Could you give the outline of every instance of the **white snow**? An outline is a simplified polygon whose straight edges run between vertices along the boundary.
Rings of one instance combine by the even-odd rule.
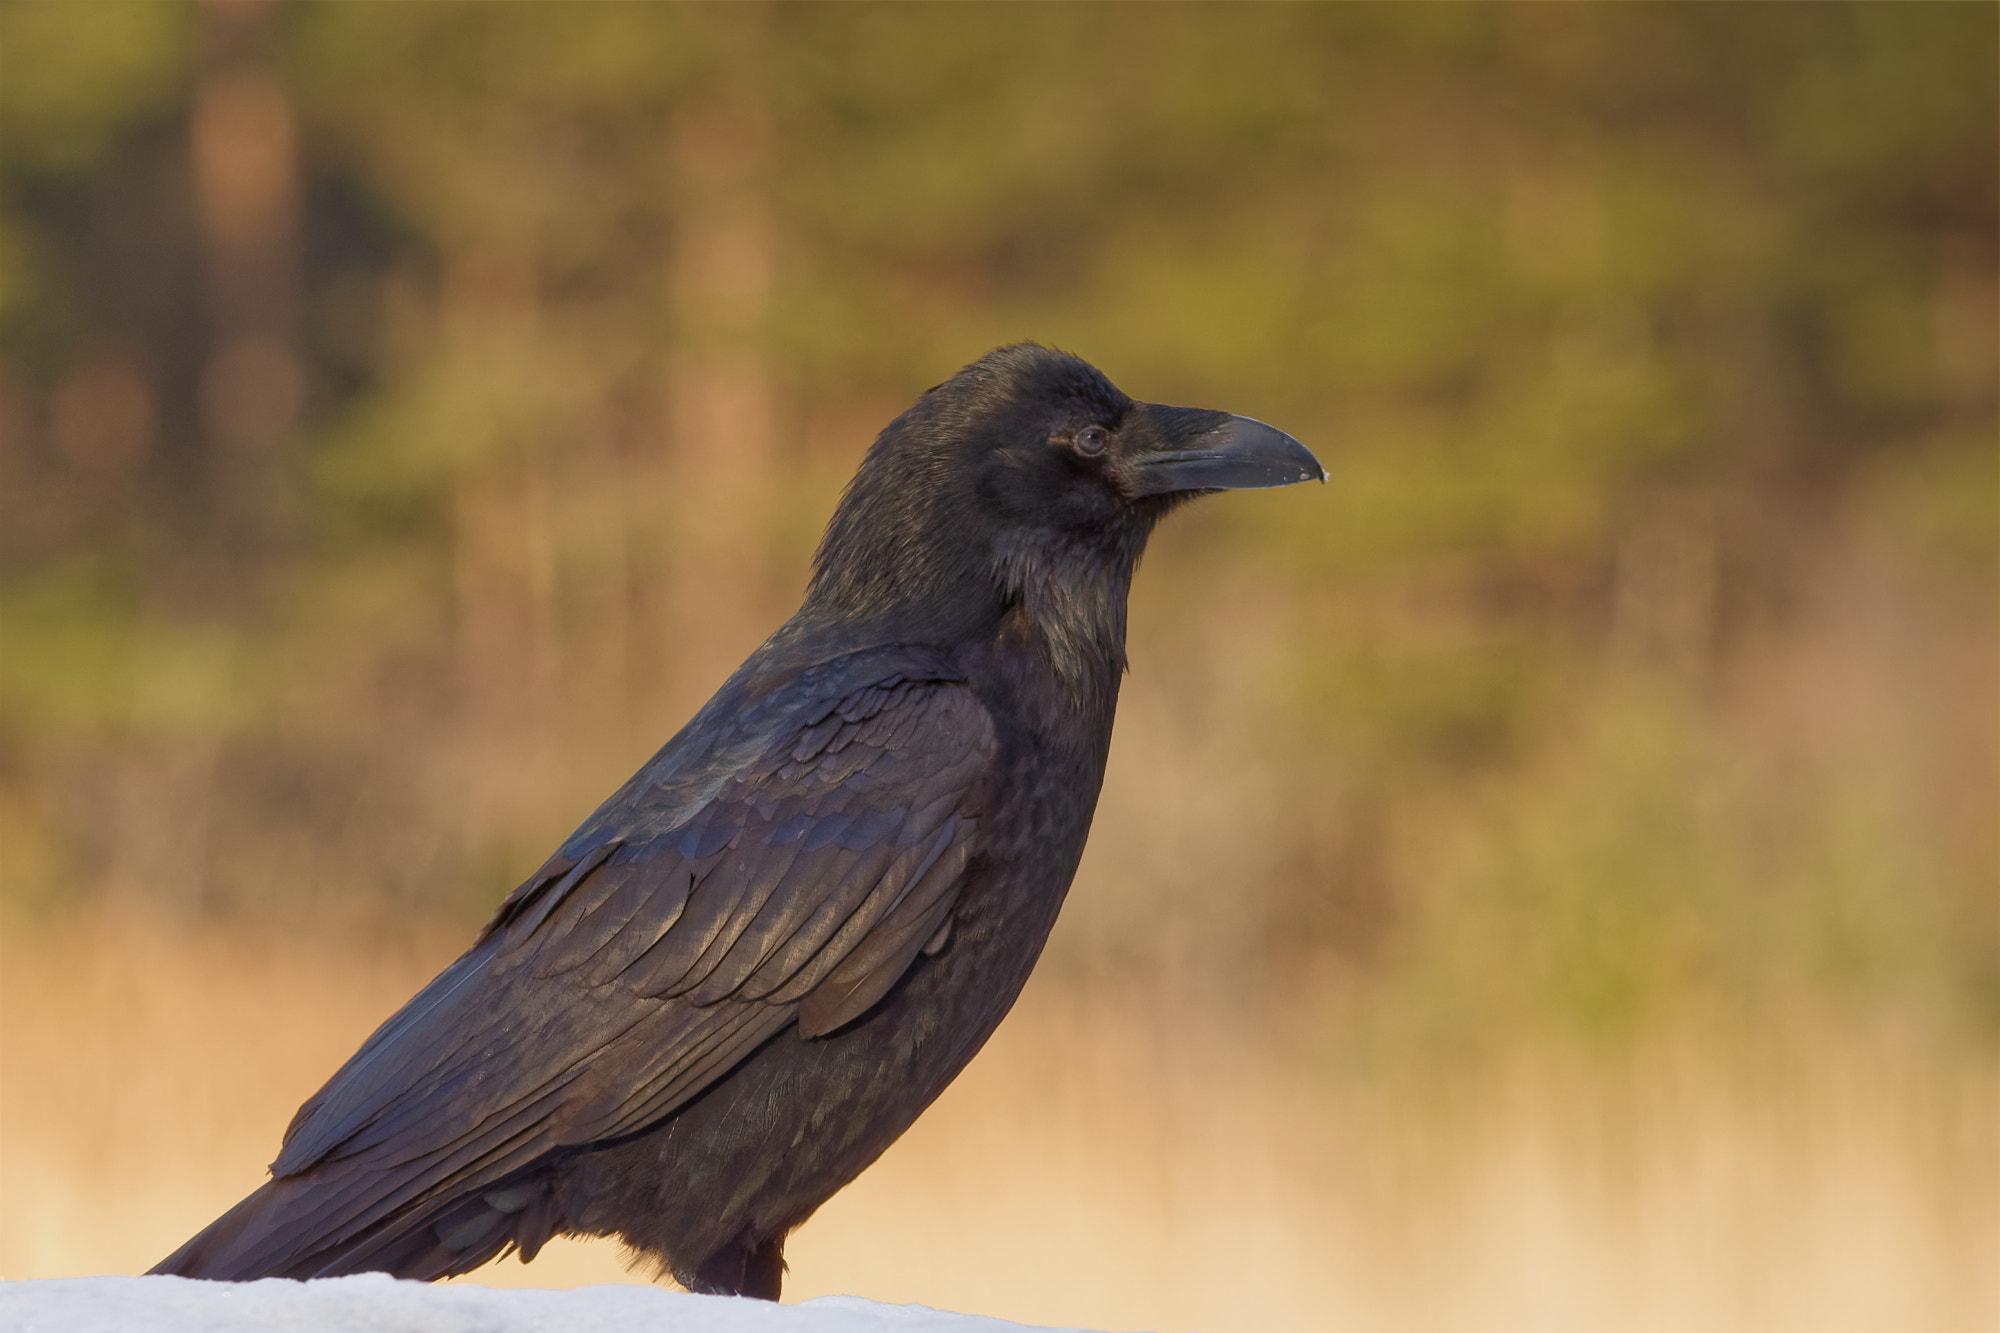
[[[347,1333],[800,1333],[1003,1333],[1028,1327],[992,1318],[940,1312],[916,1305],[888,1305],[848,1296],[821,1297],[796,1305],[682,1293],[634,1285],[604,1285],[567,1290],[486,1288],[472,1285],[435,1286],[368,1274],[304,1282],[274,1279],[245,1283],[206,1282],[175,1277],[96,1277],[0,1282],[0,1331],[7,1333]]]

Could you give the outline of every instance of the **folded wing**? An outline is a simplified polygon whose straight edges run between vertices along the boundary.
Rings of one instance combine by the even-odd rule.
[[[325,1189],[284,1191],[311,1215],[286,1221],[280,1261],[337,1247],[403,1216],[415,1223],[551,1152],[632,1133],[662,1119],[790,1024],[806,1039],[829,1033],[867,1012],[946,929],[977,830],[980,787],[996,746],[991,718],[963,683],[894,673],[795,710],[753,758],[712,786],[714,794],[675,823],[594,817],[584,847],[573,842],[509,898],[477,944],[383,1026],[294,1119],[272,1173],[324,1181]]]

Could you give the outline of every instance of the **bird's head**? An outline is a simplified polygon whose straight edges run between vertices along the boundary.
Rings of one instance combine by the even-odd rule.
[[[1057,643],[1111,639],[1122,661],[1125,592],[1152,525],[1166,512],[1191,496],[1226,489],[1280,486],[1326,476],[1316,458],[1295,439],[1262,423],[1220,412],[1134,402],[1082,359],[1031,343],[995,350],[929,391],[879,435],[842,499],[816,557],[808,603],[844,614],[958,628],[1020,609]]]

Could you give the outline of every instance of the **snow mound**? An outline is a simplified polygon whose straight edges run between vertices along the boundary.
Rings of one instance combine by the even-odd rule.
[[[823,1297],[792,1306],[738,1298],[692,1295],[636,1285],[603,1285],[570,1290],[502,1289],[463,1285],[443,1287],[370,1274],[302,1282],[275,1278],[245,1283],[208,1282],[174,1277],[100,1277],[0,1282],[0,1329],[8,1333],[355,1333],[702,1333],[1003,1333],[1028,1327],[997,1319],[941,1312],[917,1305],[895,1306],[847,1296]]]

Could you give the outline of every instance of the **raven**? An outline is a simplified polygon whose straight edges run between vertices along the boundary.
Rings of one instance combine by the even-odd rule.
[[[1291,436],[1245,417],[1133,402],[1084,360],[1031,343],[994,350],[926,393],[875,440],[828,525],[802,606],[677,734],[502,903],[473,946],[378,1029],[291,1121],[270,1180],[151,1271],[225,1280],[383,1272],[425,1280],[467,1272],[513,1247],[528,1261],[553,1234],[616,1236],[692,1291],[778,1298],[785,1236],[888,1148],[970,1060],[1009,1010],[1040,954],[1077,867],[1103,777],[1122,672],[1129,582],[1154,522],[1189,496],[1326,478],[1316,458]]]

